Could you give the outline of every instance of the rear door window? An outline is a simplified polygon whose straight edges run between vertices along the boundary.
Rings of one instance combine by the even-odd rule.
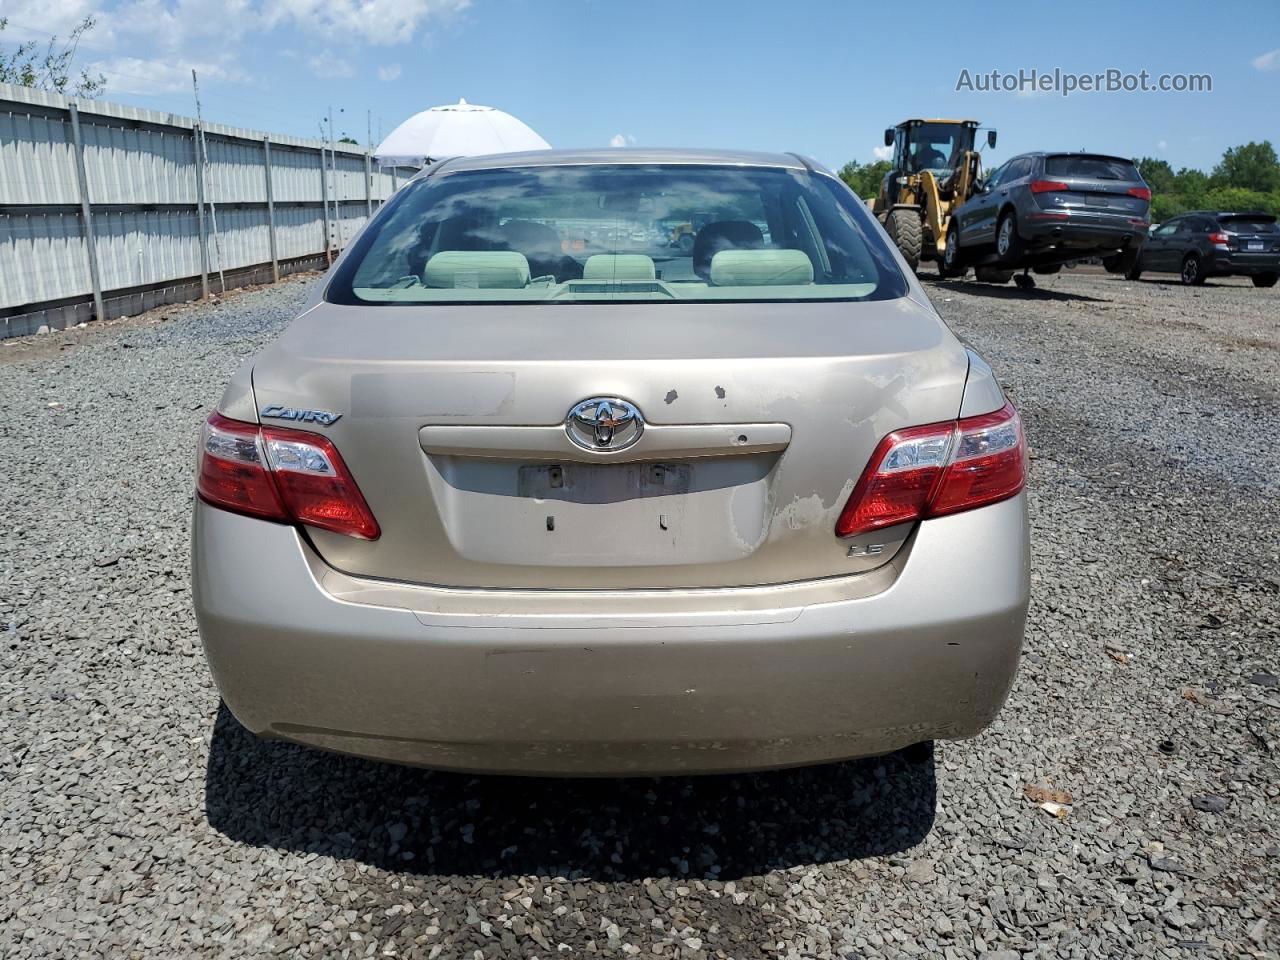
[[[1008,164],[1004,175],[1001,182],[1006,185],[1027,176],[1030,161],[1026,158],[1013,158]]]
[[[1078,154],[1048,156],[1045,162],[1046,175],[1052,177],[1075,177],[1122,181],[1142,181],[1135,165],[1130,161],[1118,158]]]

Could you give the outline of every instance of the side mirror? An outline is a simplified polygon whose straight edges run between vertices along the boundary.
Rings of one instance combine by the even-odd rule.
[[[895,132],[893,128],[889,128],[884,131],[884,146],[894,146]]]
[[[988,148],[993,149],[996,147],[997,139],[997,131],[993,129],[987,131],[987,142]]]

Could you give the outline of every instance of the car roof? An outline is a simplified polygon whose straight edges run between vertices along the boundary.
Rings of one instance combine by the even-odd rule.
[[[428,168],[420,175],[504,168],[579,165],[655,164],[683,164],[770,167],[804,170],[806,164],[794,154],[707,149],[625,148],[601,148],[597,149],[561,149],[530,151],[448,159]]]
[[[1275,220],[1275,215],[1258,210],[1234,211],[1224,211],[1196,210],[1187,212],[1181,216],[1194,215],[1212,217],[1269,217]]]
[[[1070,151],[1064,150],[1036,150],[1021,153],[1010,159],[1026,157],[1062,157],[1070,156],[1089,157],[1114,160],[1131,163],[1133,162],[1131,158],[1085,150]]]

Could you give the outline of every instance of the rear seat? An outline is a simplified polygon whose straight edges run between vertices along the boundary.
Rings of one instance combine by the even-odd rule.
[[[640,254],[599,254],[588,257],[583,272],[583,280],[629,280],[652,281],[656,279],[656,271],[654,262],[650,257]]]
[[[711,260],[709,272],[710,286],[754,286],[805,285],[812,284],[814,279],[813,265],[807,254],[800,250],[790,249],[770,249],[756,250],[733,249],[716,252]]]
[[[523,254],[512,251],[467,251],[454,250],[437,252],[428,260],[424,272],[424,282],[427,287],[438,288],[503,289],[522,289],[530,282],[530,269],[528,261]]]

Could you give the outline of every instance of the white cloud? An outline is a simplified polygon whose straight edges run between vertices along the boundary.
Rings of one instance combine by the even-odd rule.
[[[1157,149],[1161,152],[1167,151],[1168,145],[1166,140],[1160,139],[1157,144]]]
[[[1280,69],[1280,48],[1263,53],[1252,60],[1252,66],[1256,69],[1262,71],[1271,71]]]
[[[4,33],[6,41],[20,42],[30,40],[47,41],[52,34],[64,39],[76,25],[88,15],[94,15],[99,21],[91,35],[100,45],[106,32],[98,0],[59,0],[53,4],[45,0],[6,0],[0,7],[0,17],[9,21]]]
[[[326,49],[308,58],[307,65],[313,74],[319,78],[323,79],[351,77],[354,73],[354,69],[348,61]]]
[[[472,0],[51,0],[0,0],[0,15],[10,20],[4,35],[11,41],[46,40],[52,33],[65,38],[78,22],[90,14],[97,20],[95,27],[81,39],[78,62],[107,76],[106,98],[116,94],[150,95],[190,89],[190,68],[197,68],[201,82],[252,84],[258,71],[239,65],[240,42],[248,35],[275,35],[278,47],[307,46],[307,37],[321,37],[335,49],[312,56],[315,46],[296,59],[318,76],[335,79],[354,75],[353,58],[361,46],[408,43],[420,38],[427,28],[462,13]],[[382,67],[377,74],[388,83],[400,77],[399,63]]]
[[[630,134],[617,133],[610,138],[609,146],[616,148],[627,147],[636,143],[636,138]]]
[[[444,19],[461,12],[470,5],[470,0],[276,0],[276,2],[263,2],[260,8],[267,27],[291,23],[303,29],[330,37],[363,41],[379,46],[410,42],[421,25],[433,19]]]
[[[196,70],[202,83],[213,81],[243,82],[245,78],[237,71],[218,64],[169,60],[154,60],[131,57],[116,57],[87,63],[86,68],[91,75],[100,74],[106,75],[108,96],[122,93],[144,95],[178,92],[190,92],[192,88],[192,69]]]
[[[872,152],[876,160],[891,160],[893,153],[893,146],[876,146]]]

